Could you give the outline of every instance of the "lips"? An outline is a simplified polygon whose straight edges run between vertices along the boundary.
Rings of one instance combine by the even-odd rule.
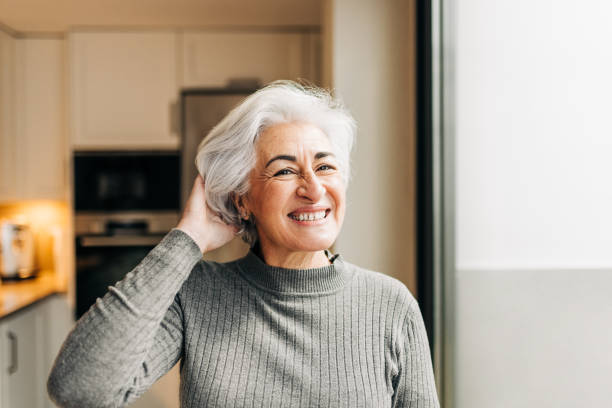
[[[311,221],[309,222],[319,221],[323,219],[328,215],[331,210],[328,208],[320,207],[314,208],[310,208],[301,208],[294,211],[288,214],[288,217],[296,221],[305,222]]]

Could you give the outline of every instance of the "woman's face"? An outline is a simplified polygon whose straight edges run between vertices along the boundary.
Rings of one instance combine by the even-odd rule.
[[[254,215],[260,245],[264,254],[274,253],[277,257],[296,252],[310,252],[330,248],[338,235],[344,218],[345,208],[345,187],[339,163],[334,154],[332,146],[325,134],[318,127],[302,122],[294,122],[270,126],[260,136],[256,145],[257,162],[250,175],[250,189],[244,201],[245,209]]]

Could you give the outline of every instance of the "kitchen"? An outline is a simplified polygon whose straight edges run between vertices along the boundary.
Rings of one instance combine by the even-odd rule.
[[[384,272],[402,281],[417,297],[427,325],[440,401],[443,407],[565,407],[610,405],[611,332],[609,231],[612,227],[608,176],[612,171],[608,100],[612,62],[607,41],[612,34],[606,19],[612,10],[606,2],[514,1],[473,1],[267,0],[126,2],[7,0],[0,3],[0,216],[24,248],[33,248],[37,278],[1,281],[0,296],[0,408],[50,406],[43,383],[59,347],[77,315],[77,253],[81,245],[75,207],[75,157],[96,152],[179,152],[184,114],[180,101],[190,90],[251,88],[277,78],[303,78],[338,91],[359,123],[345,224],[334,248],[353,263]],[[133,406],[178,407],[177,366]],[[129,217],[111,225],[116,230],[142,231],[142,220]],[[23,265],[31,265],[32,256],[24,256]]]
[[[197,91],[249,92],[275,79],[304,79],[316,84],[329,86],[340,73],[330,60],[342,63],[345,57],[331,55],[331,5],[324,2],[272,1],[226,3],[210,1],[160,4],[155,8],[146,3],[103,8],[93,2],[66,2],[64,9],[41,2],[3,3],[0,12],[1,149],[0,212],[4,228],[13,232],[10,245],[17,245],[20,265],[8,268],[0,289],[2,307],[0,325],[3,374],[0,378],[0,407],[33,407],[52,406],[45,392],[46,376],[62,342],[73,323],[99,295],[99,291],[127,272],[155,241],[125,244],[125,239],[136,233],[159,239],[177,220],[186,189],[181,189],[180,203],[163,203],[143,214],[142,206],[135,212],[117,208],[93,208],[105,199],[93,186],[91,172],[99,171],[97,178],[115,183],[107,163],[96,168],[96,159],[114,158],[119,167],[136,158],[158,167],[162,156],[181,155],[186,111],[181,104]],[[369,233],[373,242],[390,242],[389,248],[376,249],[367,262],[402,278],[414,290],[416,283],[414,268],[398,268],[402,260],[388,254],[404,241],[414,253],[414,237],[389,231],[389,225],[371,227]],[[177,406],[177,367],[136,404],[143,406]],[[392,138],[384,145],[363,140],[361,151],[384,155],[393,148]],[[155,187],[163,194],[164,186],[149,173],[144,181],[133,174],[150,191]],[[194,168],[173,169],[183,184],[190,185]],[[239,241],[228,252],[211,255],[216,259],[225,259],[245,249]],[[105,264],[96,264],[96,259],[108,259],[124,268],[115,276]],[[405,68],[414,71],[407,58],[414,48],[410,43],[401,54]],[[361,212],[384,205],[375,201],[360,200]],[[409,107],[412,99],[398,89],[393,96]],[[123,239],[122,243],[99,244],[106,234]],[[374,180],[353,183],[355,190],[367,191]],[[411,17],[412,6],[389,6]],[[400,223],[410,226],[415,216],[406,212]],[[24,236],[28,236],[34,252],[23,251]],[[408,147],[415,135],[412,129],[402,143]],[[404,140],[404,132],[390,130],[396,140]],[[404,31],[398,15],[393,25]],[[140,197],[141,202],[156,203],[155,199]],[[350,248],[351,233],[347,233],[346,248]],[[409,77],[402,87],[414,86]],[[406,116],[390,111],[388,117]],[[409,181],[408,192],[415,187]]]

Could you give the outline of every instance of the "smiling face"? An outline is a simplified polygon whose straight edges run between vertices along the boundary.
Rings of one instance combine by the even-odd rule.
[[[271,259],[286,259],[295,253],[310,253],[329,248],[338,236],[344,218],[345,208],[345,186],[340,167],[328,138],[320,129],[307,123],[295,122],[270,126],[260,136],[256,144],[257,162],[250,174],[250,189],[243,201],[243,208],[254,216],[260,245],[267,262]]]

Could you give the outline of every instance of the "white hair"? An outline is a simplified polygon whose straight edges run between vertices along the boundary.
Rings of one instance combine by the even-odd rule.
[[[205,181],[205,195],[208,206],[226,222],[243,230],[242,238],[252,246],[256,243],[257,235],[253,218],[246,221],[241,218],[233,198],[245,195],[249,189],[249,175],[256,162],[256,143],[260,134],[268,127],[279,124],[295,122],[304,122],[319,127],[328,138],[333,146],[346,186],[350,177],[350,166],[349,159],[356,131],[356,124],[354,119],[339,99],[333,97],[327,90],[311,86],[307,86],[288,80],[279,80],[271,83],[249,96],[237,106],[208,133],[198,147],[195,163],[198,170]]]

